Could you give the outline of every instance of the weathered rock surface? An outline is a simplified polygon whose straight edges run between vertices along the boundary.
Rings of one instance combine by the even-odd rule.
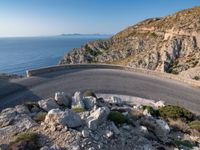
[[[87,124],[89,128],[93,130],[97,129],[97,127],[98,125],[106,120],[108,115],[110,111],[108,107],[101,107],[99,108],[92,113],[87,119]]]
[[[69,101],[71,101],[69,97],[66,93],[62,92],[56,92],[55,94],[55,98],[56,102],[60,105],[64,105],[68,107],[69,106],[71,102]]]
[[[60,62],[60,64],[67,64],[90,63],[107,63],[118,64],[137,68],[141,68],[176,74],[195,68],[200,67],[200,60],[199,62],[200,54],[200,18],[200,7],[195,7],[190,9],[184,10],[168,16],[160,18],[147,19],[133,26],[131,26],[115,35],[111,38],[107,40],[99,40],[87,43],[79,48],[77,48],[65,55],[63,59]],[[191,75],[186,75],[186,77],[191,77]]]
[[[83,96],[81,92],[77,91],[78,92],[75,92],[73,97],[72,98],[72,108],[83,108],[84,110],[85,106],[83,102]]]
[[[85,106],[85,107],[87,110],[91,110],[95,105],[97,103],[97,99],[95,97],[89,96],[90,97],[85,97],[83,98],[83,102]]]
[[[69,109],[64,110],[66,111],[62,111],[59,109],[53,109],[51,110],[50,110],[45,118],[45,122],[49,124],[56,125],[54,124],[58,124],[73,128],[81,126],[83,123],[80,117],[77,113],[75,113]]]
[[[0,149],[10,147],[8,146],[13,146],[12,148],[17,149],[22,146],[22,150],[27,150],[29,146],[35,146],[28,142],[28,140],[17,141],[14,145],[9,143],[17,138],[19,133],[26,132],[37,133],[39,138],[37,141],[39,147],[34,149],[47,150],[122,150],[124,149],[129,150],[135,149],[140,150],[149,149],[153,150],[160,149],[172,149],[177,148],[188,149],[180,145],[180,146],[173,143],[174,140],[189,141],[193,148],[199,149],[200,146],[199,141],[200,132],[194,129],[193,130],[187,129],[188,133],[181,130],[176,131],[170,119],[166,120],[160,116],[149,115],[144,113],[144,105],[133,107],[139,103],[128,103],[128,101],[122,101],[116,96],[109,99],[91,97],[87,97],[87,101],[85,101],[80,92],[76,92],[75,97],[78,107],[81,100],[84,104],[84,109],[76,109],[72,108],[70,103],[69,108],[63,107],[56,104],[57,108],[49,110],[46,116],[42,107],[38,107],[36,111],[32,112],[33,107],[38,105],[35,103],[29,103],[29,105],[19,105],[13,108],[4,109],[0,114]],[[147,106],[155,108],[162,106],[164,102],[160,102],[156,103],[150,103],[151,105],[145,105],[147,109]],[[37,114],[40,121],[35,120],[35,115]],[[43,112],[40,117],[37,112],[38,111]],[[51,101],[56,102],[53,99]]]
[[[58,108],[59,107],[57,103],[56,103],[54,99],[50,98],[48,99],[38,101],[39,106],[46,111],[50,111],[52,109]]]

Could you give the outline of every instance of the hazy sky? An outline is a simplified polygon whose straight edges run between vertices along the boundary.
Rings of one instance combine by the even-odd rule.
[[[0,36],[26,36],[49,35],[55,35],[63,33],[103,33],[110,34],[118,32],[123,29],[140,21],[147,18],[152,17],[164,16],[177,11],[195,6],[200,6],[200,0],[0,0]]]

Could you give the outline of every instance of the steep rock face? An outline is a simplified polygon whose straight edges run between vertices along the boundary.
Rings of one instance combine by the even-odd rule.
[[[107,40],[99,40],[87,43],[80,48],[75,49],[64,56],[64,57],[60,62],[60,64],[67,64],[90,63],[107,63],[118,64],[132,67],[141,68],[171,73],[178,74],[183,71],[200,66],[200,60],[199,62],[200,54],[200,7],[196,7],[181,11],[166,17],[149,19],[143,21],[120,32]]]

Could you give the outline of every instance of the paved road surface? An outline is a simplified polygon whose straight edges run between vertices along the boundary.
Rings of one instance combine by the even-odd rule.
[[[56,91],[62,91],[67,92],[71,94],[78,90],[82,91],[87,90],[92,90],[98,93],[103,93],[118,94],[134,96],[151,99],[158,100],[163,100],[170,104],[174,104],[183,106],[199,114],[200,114],[200,89],[194,88],[184,84],[178,82],[151,76],[142,75],[142,74],[119,70],[105,69],[83,69],[85,70],[77,69],[73,69],[68,71],[61,71],[43,75],[39,76],[32,77],[10,82],[6,81],[0,81],[0,109],[22,103],[22,102],[27,101],[37,100],[53,96]]]

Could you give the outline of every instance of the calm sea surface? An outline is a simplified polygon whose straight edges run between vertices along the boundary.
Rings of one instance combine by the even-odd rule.
[[[79,47],[86,42],[98,39],[109,38],[105,36],[90,36],[86,37],[82,36],[55,36],[53,37],[36,37],[4,38],[0,38],[0,73],[8,73],[25,74],[26,69],[31,69],[41,67],[49,66],[58,64],[59,60],[63,57],[65,53],[73,49],[73,48],[77,48]]]

